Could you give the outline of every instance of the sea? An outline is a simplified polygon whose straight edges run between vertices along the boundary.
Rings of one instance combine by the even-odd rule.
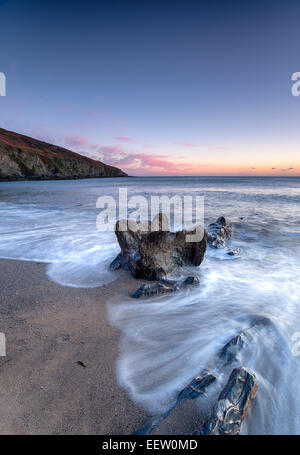
[[[227,247],[241,250],[236,256],[229,256],[225,250],[208,248],[204,261],[199,267],[185,268],[178,272],[178,276],[197,275],[200,283],[170,295],[135,300],[126,295],[117,300],[108,301],[106,309],[111,323],[121,331],[120,352],[116,367],[116,373],[120,386],[125,388],[132,399],[153,415],[163,413],[175,402],[178,392],[205,368],[216,372],[216,359],[219,351],[230,338],[251,326],[257,318],[265,317],[271,321],[267,328],[257,329],[246,348],[240,351],[235,363],[218,372],[218,380],[209,388],[206,396],[198,398],[196,404],[201,409],[211,409],[234,367],[243,365],[257,376],[259,390],[242,428],[242,434],[300,434],[300,177],[132,177],[121,179],[116,178],[54,181],[0,182],[0,258],[45,262],[47,277],[60,285],[81,288],[99,287],[99,296],[102,286],[117,279],[123,271],[109,272],[108,265],[120,251],[114,232],[97,230],[96,221],[100,211],[96,203],[100,196],[112,196],[118,205],[119,188],[126,188],[128,196],[142,196],[148,200],[153,196],[191,195],[203,197],[205,226],[223,215],[233,226],[234,234]]]

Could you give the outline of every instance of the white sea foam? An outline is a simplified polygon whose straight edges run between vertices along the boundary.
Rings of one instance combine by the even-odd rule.
[[[300,414],[295,405],[300,397],[300,360],[291,354],[291,334],[300,327],[299,282],[295,282],[294,277],[300,270],[299,263],[281,260],[275,264],[273,253],[269,252],[258,260],[253,257],[257,252],[254,248],[243,258],[227,261],[217,259],[216,255],[208,255],[199,270],[200,286],[174,295],[135,302],[128,300],[119,304],[109,303],[109,313],[113,324],[120,328],[123,334],[117,370],[120,384],[127,389],[131,397],[153,414],[165,411],[172,404],[178,393],[191,379],[205,368],[214,368],[217,353],[232,336],[251,325],[255,316],[269,317],[275,327],[270,331],[258,330],[255,342],[251,343],[250,348],[240,352],[238,364],[246,366],[257,374],[260,391],[243,431],[253,434],[266,433],[298,433],[300,426]],[[217,392],[224,385],[231,371],[227,369],[218,380]]]

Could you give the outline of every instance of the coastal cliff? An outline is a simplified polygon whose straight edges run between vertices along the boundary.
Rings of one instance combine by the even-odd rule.
[[[127,177],[126,173],[119,169],[81,155],[64,148],[54,145],[0,128],[0,180],[37,180],[60,179],[94,178],[101,177]]]

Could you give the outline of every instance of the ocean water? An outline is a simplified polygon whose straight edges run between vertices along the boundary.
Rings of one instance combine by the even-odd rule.
[[[199,268],[181,270],[179,275],[193,274],[199,276],[200,286],[182,290],[177,294],[138,301],[123,296],[120,302],[112,301],[107,304],[110,321],[122,331],[119,358],[115,369],[121,386],[126,388],[132,399],[153,414],[165,411],[174,401],[178,391],[203,369],[208,367],[214,372],[216,355],[225,343],[238,332],[249,327],[257,316],[264,316],[272,321],[271,328],[258,330],[249,346],[240,352],[236,364],[219,373],[219,378],[209,391],[207,397],[198,399],[197,407],[209,407],[214,402],[234,366],[243,365],[255,373],[258,379],[259,391],[243,427],[244,434],[300,434],[300,362],[295,345],[300,326],[300,178],[186,177],[150,178],[98,179],[70,181],[20,182],[0,183],[0,257],[46,262],[48,277],[61,285],[77,287],[97,287],[116,279],[120,274],[108,272],[108,266],[119,250],[113,232],[99,232],[96,228],[96,218],[100,210],[96,208],[97,197],[110,194],[117,199],[119,185],[128,189],[128,195],[142,195],[148,198],[152,195],[196,195],[204,197],[205,225],[223,214],[234,226],[234,236],[228,246],[242,249],[238,257],[230,257],[221,250],[208,249],[204,262]]]

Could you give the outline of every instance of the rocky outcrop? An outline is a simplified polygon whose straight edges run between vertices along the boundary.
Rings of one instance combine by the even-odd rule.
[[[232,237],[233,232],[232,227],[229,223],[227,223],[225,217],[219,217],[216,222],[210,224],[207,229],[208,242],[211,247],[216,248],[225,248],[227,240]]]
[[[193,242],[187,241],[188,236],[195,235],[198,230],[172,232],[169,230],[161,230],[163,219],[153,231],[153,227],[159,218],[157,215],[152,222],[144,223],[137,223],[125,220],[118,221],[115,228],[115,232],[121,249],[121,253],[117,257],[111,264],[110,269],[113,270],[122,267],[129,270],[134,277],[149,280],[159,280],[171,272],[182,266],[199,266],[203,260],[206,249],[207,239],[206,232],[201,228],[202,234],[198,240]]]
[[[156,295],[163,295],[169,293],[175,292],[186,286],[191,285],[195,285],[199,283],[199,279],[197,277],[189,276],[185,279],[180,281],[173,281],[163,280],[163,278],[160,282],[154,283],[147,283],[141,286],[132,296],[134,298],[148,297]]]
[[[70,179],[100,177],[123,177],[128,175],[117,168],[89,158],[73,152],[69,150],[9,131],[0,128],[0,180],[36,180],[59,179]]]
[[[200,431],[200,434],[205,435],[236,435],[240,433],[241,425],[246,416],[251,404],[257,393],[258,387],[255,375],[244,367],[240,367],[233,370],[229,378],[227,383],[221,393],[210,417],[204,424]]]

